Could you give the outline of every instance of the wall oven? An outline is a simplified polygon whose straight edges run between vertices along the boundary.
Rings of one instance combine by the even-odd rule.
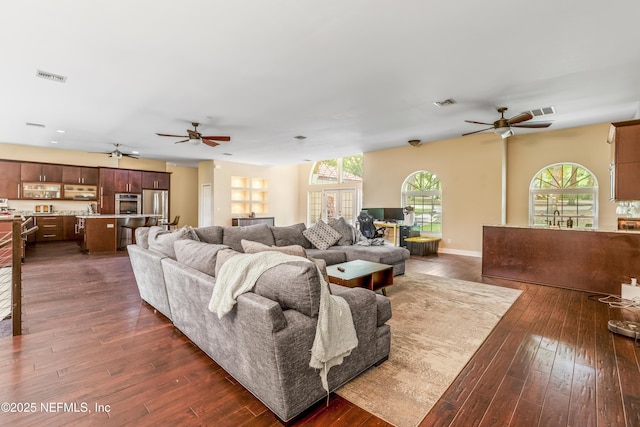
[[[115,193],[115,214],[141,214],[142,203],[141,200],[141,194],[125,193]]]

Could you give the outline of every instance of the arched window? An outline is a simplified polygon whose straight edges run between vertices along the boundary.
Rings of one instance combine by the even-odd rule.
[[[547,166],[539,171],[531,182],[530,188],[529,221],[530,225],[542,226],[555,225],[565,226],[570,218],[575,228],[597,228],[598,212],[597,206],[598,194],[598,185],[596,177],[587,169],[579,164],[569,163],[560,163]]]
[[[426,234],[440,236],[442,235],[442,184],[439,178],[433,173],[426,171],[418,171],[406,178],[402,187],[402,207],[412,206],[414,210],[415,225],[420,226],[420,231]]]

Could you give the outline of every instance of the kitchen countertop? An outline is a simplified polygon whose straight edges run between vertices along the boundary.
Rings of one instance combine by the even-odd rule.
[[[639,233],[640,230],[618,229],[613,228],[609,229],[595,228],[572,228],[553,226],[542,226],[520,225],[516,225],[510,224],[502,225],[488,224],[484,226],[491,227],[518,228],[526,229],[541,230],[556,230],[567,231],[590,232],[598,232],[621,233]]]
[[[138,217],[147,218],[152,217],[161,218],[163,215],[149,214],[88,214],[85,213],[81,214],[74,215],[78,218],[88,219],[93,218],[121,219],[128,218],[140,218]]]

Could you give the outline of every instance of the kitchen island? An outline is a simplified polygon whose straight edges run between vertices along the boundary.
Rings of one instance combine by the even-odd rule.
[[[120,226],[129,217],[142,218],[159,217],[159,215],[142,215],[120,214],[88,214],[86,215],[77,215],[78,227],[83,233],[83,237],[79,241],[80,248],[85,252],[90,253],[113,253],[117,252],[119,246]]]
[[[524,282],[555,286],[605,294],[621,295],[621,283],[629,283],[631,277],[640,277],[640,232],[623,230],[570,229],[563,228],[500,225],[483,227],[482,275]]]

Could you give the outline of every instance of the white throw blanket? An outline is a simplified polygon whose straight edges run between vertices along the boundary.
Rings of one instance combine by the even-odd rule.
[[[342,297],[331,295],[326,282],[318,268],[318,273],[321,283],[320,305],[315,337],[311,352],[310,366],[320,370],[321,381],[324,389],[329,393],[327,377],[330,368],[340,364],[358,344],[357,337],[349,305]],[[302,260],[312,262],[303,258],[272,251],[266,251],[255,254],[239,254],[232,257],[222,266],[218,274],[208,309],[217,314],[221,318],[232,309],[236,302],[238,296],[251,290],[260,276],[267,270],[283,263]]]

